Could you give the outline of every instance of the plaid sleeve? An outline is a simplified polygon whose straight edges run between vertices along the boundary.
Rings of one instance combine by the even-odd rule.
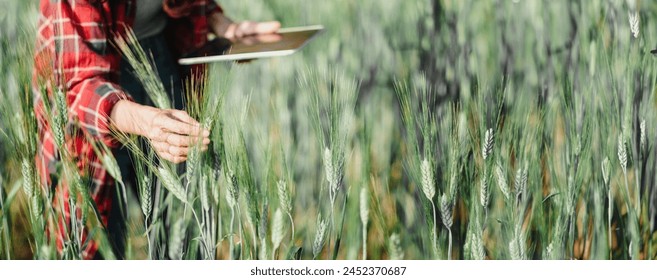
[[[130,99],[129,95],[122,91],[116,83],[111,82],[112,75],[116,75],[118,69],[119,55],[109,51],[107,36],[110,22],[103,4],[91,4],[86,1],[73,1],[55,0],[53,1],[41,1],[42,16],[46,19],[47,25],[40,28],[40,36],[45,48],[50,50],[54,57],[53,66],[57,83],[64,86],[66,90],[70,116],[78,120],[83,130],[102,141],[110,147],[115,147],[119,144],[111,135],[110,131],[109,116],[114,106],[119,100]]]

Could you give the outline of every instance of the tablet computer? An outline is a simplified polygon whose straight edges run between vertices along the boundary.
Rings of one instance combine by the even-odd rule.
[[[184,65],[189,65],[200,64],[223,61],[240,61],[264,58],[290,55],[302,48],[324,30],[323,26],[318,25],[305,27],[283,28],[276,33],[250,36],[240,38],[233,41],[223,38],[217,38],[209,42],[201,48],[186,55],[178,60],[179,64]]]

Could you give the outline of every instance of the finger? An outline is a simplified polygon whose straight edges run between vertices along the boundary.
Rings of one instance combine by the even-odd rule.
[[[161,152],[166,152],[168,148],[169,144],[165,142],[157,141],[150,141],[151,145],[156,152],[157,152],[159,156]]]
[[[210,144],[210,138],[204,138],[200,142],[200,138],[178,135],[179,134],[168,133],[169,137],[164,140],[151,140],[151,144],[156,150],[160,150],[169,151],[169,146],[173,146],[181,148],[190,148],[195,146],[199,146],[203,149],[207,149]]]
[[[272,43],[280,41],[283,37],[279,34],[272,33],[270,34],[257,34],[253,36],[250,36],[242,38],[240,42],[245,45],[247,46],[254,45],[258,43]],[[244,60],[242,61],[237,61],[240,62],[248,62],[251,60]]]
[[[168,113],[176,118],[180,121],[187,123],[191,125],[195,125],[200,126],[200,123],[191,117],[187,112],[179,110],[170,110]]]
[[[170,118],[167,120],[162,122],[161,127],[166,132],[173,133],[181,135],[205,135],[205,134],[209,135],[209,132],[205,132],[200,126],[194,125],[179,121],[176,119]]]
[[[148,139],[149,139],[152,141],[166,142],[167,133],[164,131],[158,126],[155,127],[150,129],[147,135]]]
[[[280,22],[276,21],[271,21],[267,22],[261,22],[256,24],[254,28],[255,35],[256,34],[268,34],[277,32],[280,28],[281,26]]]
[[[206,129],[201,129],[200,124],[200,123],[187,114],[185,111],[173,110],[169,113],[179,121],[185,123],[189,125],[194,129],[188,133],[184,133],[173,131],[179,134],[194,135],[202,135],[203,137],[207,137],[210,135],[210,131]]]
[[[272,43],[280,41],[282,38],[282,36],[278,34],[270,33],[272,34],[262,34],[255,37],[259,43]]]
[[[235,38],[235,32],[237,28],[237,24],[233,23],[231,23],[227,28],[224,34],[223,35],[224,38],[231,40]]]
[[[158,143],[153,143],[151,144],[155,147],[160,147],[160,149],[156,148],[156,152],[160,158],[161,159],[175,163],[180,163],[186,161],[187,157],[185,156],[177,156],[173,155],[166,150],[167,144],[162,142],[156,142]]]
[[[237,37],[241,37],[250,35],[255,34],[256,29],[255,28],[257,24],[254,22],[248,21],[244,21],[239,24],[238,27],[236,31],[236,35]]]
[[[169,146],[167,152],[175,157],[187,157],[189,153],[189,148],[183,147],[173,146]]]
[[[188,147],[198,145],[200,144],[205,145],[205,143],[209,141],[209,138],[202,138],[194,136],[183,135],[172,133],[167,133],[166,139],[163,141],[172,146],[183,147]]]
[[[175,156],[165,152],[163,152],[161,156],[161,158],[176,164],[181,163],[187,160],[187,157]]]
[[[153,128],[161,128],[168,131],[175,132],[181,134],[186,134],[184,133],[178,132],[174,130],[177,126],[180,131],[180,127],[187,126],[197,127],[201,125],[183,111],[173,110],[166,110],[159,114],[153,121]]]

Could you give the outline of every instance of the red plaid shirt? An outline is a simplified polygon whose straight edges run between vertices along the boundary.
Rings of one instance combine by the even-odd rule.
[[[45,86],[50,97],[54,87],[60,85],[66,93],[69,119],[69,124],[77,122],[80,126],[67,128],[66,145],[82,174],[91,178],[89,190],[98,207],[103,223],[107,224],[111,203],[111,195],[114,188],[114,180],[104,168],[84,134],[102,142],[114,149],[120,144],[110,134],[108,117],[114,106],[119,100],[131,98],[118,86],[120,55],[114,48],[111,41],[114,36],[125,34],[125,26],[131,26],[134,20],[137,0],[110,1],[68,0],[41,0],[36,44],[34,77],[35,83],[35,113],[39,122],[39,154],[37,158],[37,165],[44,186],[51,186],[50,175],[55,173],[59,155],[53,137],[52,131],[45,115],[43,100],[36,91]],[[204,44],[208,34],[207,15],[222,10],[211,0],[195,0],[194,7],[189,16],[177,19],[172,19],[165,32],[169,37],[173,53],[179,55]],[[92,242],[84,250],[84,258],[92,258],[97,250],[97,245]],[[56,188],[56,196],[68,197],[67,187]],[[63,233],[62,224],[68,224],[68,205],[64,205],[66,222],[60,221],[58,231]],[[64,236],[59,236],[58,243],[60,247]]]

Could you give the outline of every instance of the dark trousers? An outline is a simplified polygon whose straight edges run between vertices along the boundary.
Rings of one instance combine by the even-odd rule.
[[[182,88],[182,83],[178,64],[169,49],[163,34],[140,40],[140,44],[147,54],[151,55],[160,78],[176,109],[182,109],[183,105]],[[124,253],[126,248],[127,224],[127,213],[121,213],[120,208],[127,209],[125,204],[121,207],[120,203],[126,203],[119,198],[122,192],[120,190],[115,192],[113,199],[112,208],[108,224],[109,237],[117,258],[122,259],[126,257]],[[148,96],[141,82],[135,77],[133,69],[125,59],[122,59],[120,69],[120,85],[126,92],[132,96],[135,102],[145,105],[153,106],[153,103]],[[114,152],[118,164],[119,164],[124,182],[126,186],[126,192],[137,194],[137,185],[135,169],[127,148],[123,147]]]

